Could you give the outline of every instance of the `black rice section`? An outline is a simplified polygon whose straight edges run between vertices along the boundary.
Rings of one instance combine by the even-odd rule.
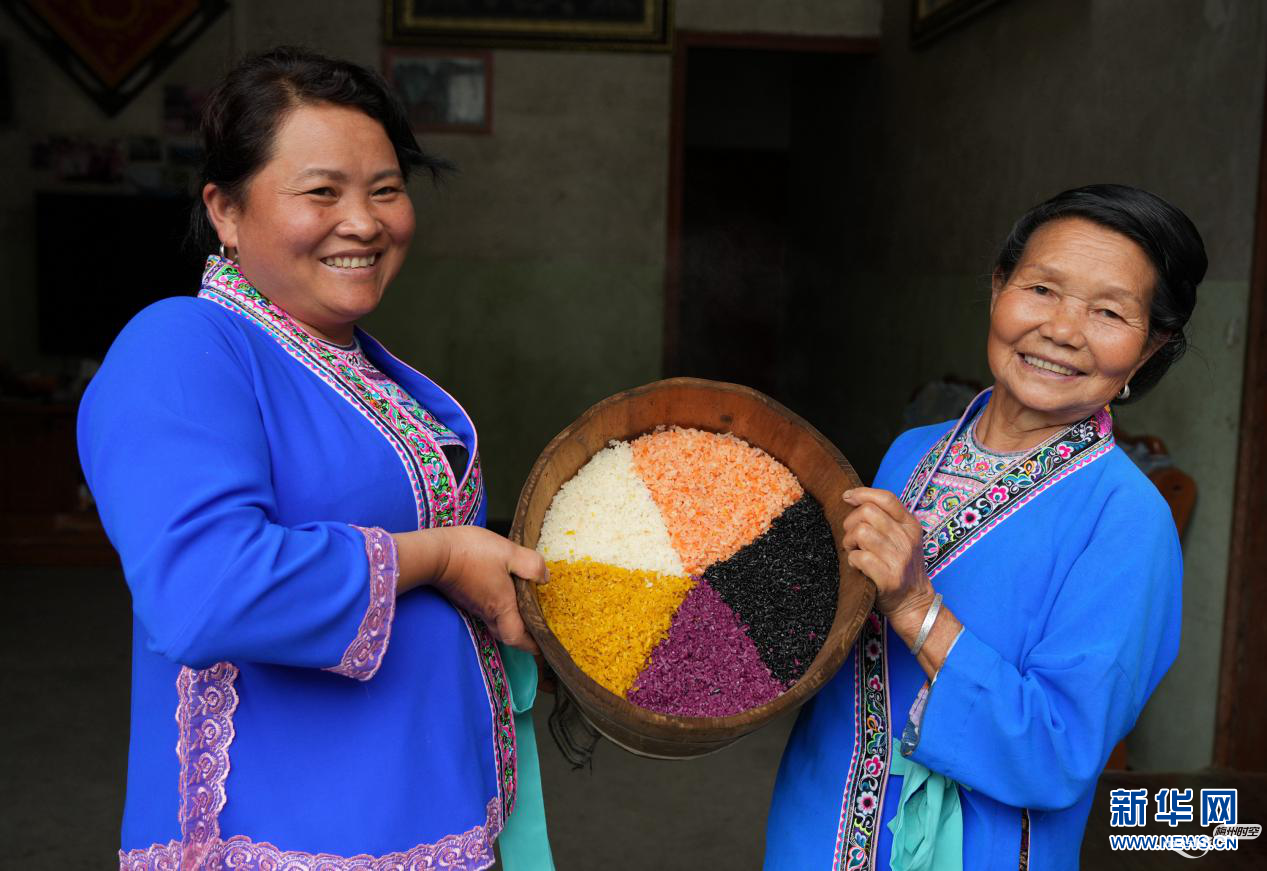
[[[760,656],[776,679],[791,687],[805,672],[826,639],[835,615],[839,578],[839,561],[831,528],[820,505],[808,493],[774,520],[769,530],[729,559],[709,565],[703,576],[746,625]]]

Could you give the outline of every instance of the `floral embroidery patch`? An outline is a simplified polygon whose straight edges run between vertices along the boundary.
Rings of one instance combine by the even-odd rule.
[[[981,413],[977,412],[967,418],[961,433],[951,441],[940,464],[929,478],[923,491],[912,510],[925,530],[934,529],[974,499],[997,478],[1004,473],[1010,464],[1020,459],[1020,455],[995,453],[981,446],[974,437],[974,427]],[[972,524],[980,520],[980,513],[974,513],[967,521]]]
[[[855,749],[842,802],[833,867],[848,871],[868,867],[878,839],[878,826],[887,776],[890,747],[888,722],[889,712],[884,655],[884,641],[887,622],[873,610],[864,622],[855,650]]]
[[[268,842],[256,842],[245,836],[237,836],[224,840],[216,840],[202,859],[204,867],[258,871],[386,871],[422,871],[429,869],[473,871],[487,868],[495,862],[493,843],[502,826],[499,801],[494,797],[487,807],[487,823],[457,835],[450,835],[433,844],[420,844],[406,851],[377,856],[363,855],[349,857],[282,850]],[[119,854],[121,871],[174,871],[192,866],[180,863],[180,842],[173,842]]]
[[[1057,434],[1003,472],[992,485],[961,505],[937,526],[925,532],[923,549],[926,570],[930,579],[997,524],[1034,498],[1038,494],[1073,472],[1106,454],[1113,446],[1112,430],[1107,411],[1101,411]]]
[[[181,668],[177,680],[178,703],[176,717],[178,728],[177,754],[180,764],[180,806],[179,817],[182,835],[180,868],[200,868],[220,836],[218,817],[226,802],[225,782],[229,771],[229,747],[234,737],[233,716],[238,704],[238,695],[234,685],[239,671],[232,663],[223,662],[206,669],[196,671],[186,666]]]
[[[496,768],[498,776],[503,818],[509,818],[515,804],[517,792],[516,741],[512,700],[508,682],[497,644],[482,622],[464,614],[465,619],[479,658],[492,713]]]
[[[338,665],[325,670],[361,681],[367,681],[377,673],[388,645],[396,607],[396,587],[398,576],[396,544],[391,535],[379,528],[354,527],[364,535],[370,580],[370,603],[358,628],[358,633],[346,649]]]

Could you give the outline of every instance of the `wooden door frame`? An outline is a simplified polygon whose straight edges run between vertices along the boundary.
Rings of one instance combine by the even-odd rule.
[[[690,48],[709,47],[749,50],[833,54],[878,55],[880,42],[876,37],[825,37],[787,34],[723,33],[679,30],[675,33],[672,60],[672,87],[669,141],[669,165],[667,215],[667,230],[663,327],[662,373],[665,377],[676,374],[679,363],[681,280],[681,239],[683,208],[684,144],[688,53]]]
[[[1267,604],[1267,538],[1257,525],[1267,514],[1267,91],[1265,95],[1255,219],[1237,469],[1229,559],[1213,761],[1216,767],[1250,771],[1267,771],[1267,685],[1267,637],[1263,617]]]

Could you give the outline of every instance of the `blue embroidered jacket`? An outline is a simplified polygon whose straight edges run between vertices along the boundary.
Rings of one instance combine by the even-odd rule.
[[[913,760],[971,789],[962,790],[965,870],[988,871],[1028,867],[1034,871],[1075,868],[1097,779],[1114,745],[1131,729],[1149,696],[1178,653],[1182,566],[1175,525],[1164,499],[1122,451],[1114,449],[1107,411],[1055,438],[925,536],[925,563],[934,585],[965,627],[932,686],[919,726],[911,724]],[[926,677],[903,643],[874,613],[841,671],[803,710],[783,757],[768,823],[766,869],[889,868],[891,837],[887,825],[896,811],[902,780],[889,772],[890,753],[898,753],[909,710]],[[909,431],[892,444],[874,484],[914,500],[933,471],[954,427],[942,424]]]
[[[247,283],[231,262],[212,257],[198,298],[167,299],[141,312],[118,337],[81,403],[79,437],[82,465],[132,592],[134,611],[132,726],[121,867],[368,867],[373,866],[483,868],[493,863],[492,845],[514,805],[516,741],[510,686],[498,648],[484,629],[428,587],[397,597],[393,533],[442,524],[485,522],[475,427],[450,395],[358,332],[365,355],[437,420],[413,420],[388,406],[381,388],[352,372]],[[436,431],[454,433],[470,453],[466,469],[450,469],[436,442]],[[528,669],[516,689],[516,711],[530,705],[536,670]]]

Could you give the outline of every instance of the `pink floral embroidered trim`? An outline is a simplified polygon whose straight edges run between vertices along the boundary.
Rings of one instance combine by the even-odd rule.
[[[284,350],[348,401],[387,439],[404,465],[416,501],[419,529],[472,521],[482,494],[482,473],[476,457],[470,462],[465,482],[457,483],[429,429],[409,415],[400,417],[396,408],[352,367],[346,366],[329,345],[311,336],[290,318],[288,314],[260,294],[240,272],[235,263],[212,255],[208,258],[199,297],[251,319],[278,341]]]
[[[119,853],[120,871],[200,871],[204,869],[234,869],[240,871],[406,871],[429,869],[453,869],[457,871],[479,871],[494,864],[493,843],[502,830],[505,817],[502,791],[487,802],[485,823],[458,835],[447,836],[433,844],[421,844],[407,851],[376,857],[361,855],[350,857],[282,850],[267,842],[254,842],[244,835],[221,839],[218,818],[226,802],[225,786],[229,772],[229,747],[235,735],[232,720],[239,699],[234,685],[239,669],[224,661],[200,672],[183,666],[177,678],[178,703],[176,717],[179,735],[176,750],[180,764],[181,840]]]
[[[1111,414],[1104,409],[1056,434],[1027,454],[1021,455],[988,480],[976,495],[962,501],[940,522],[925,529],[923,543],[925,568],[930,580],[1001,522],[1049,487],[1102,456],[1114,446]],[[954,428],[946,433],[928,452],[908,481],[901,498],[909,510],[916,510],[922,504],[931,482],[947,454],[952,441],[969,420],[980,400],[979,396]]]
[[[223,662],[199,671],[183,666],[177,678],[178,703],[176,717],[178,728],[177,753],[180,765],[180,818],[182,838],[179,867],[187,869],[200,868],[212,848],[219,839],[218,817],[226,802],[225,784],[229,771],[229,747],[234,737],[232,718],[238,704],[238,697],[234,684],[239,670],[231,663]]]
[[[120,871],[179,871],[180,865],[181,843],[174,840],[165,845],[155,844],[146,849],[136,849],[125,853],[119,850]]]
[[[204,866],[181,865],[179,858],[181,845],[177,841],[120,854],[120,871],[172,871],[199,868],[245,871],[420,871],[436,869],[452,869],[456,871],[479,871],[494,864],[493,842],[503,827],[499,799],[493,798],[487,806],[487,822],[458,835],[447,836],[434,844],[422,844],[408,850],[376,857],[364,854],[351,857],[281,850],[269,842],[254,842],[244,835],[215,842],[202,860]]]
[[[459,486],[459,517],[458,524],[463,525],[473,524],[485,496],[480,465],[478,432],[473,429],[472,457],[464,480]],[[371,337],[369,337],[378,347],[381,352],[402,367],[425,379],[420,372],[407,364]],[[463,414],[470,422],[470,415],[452,395],[441,386],[432,382],[433,386],[447,397]]]
[[[464,612],[460,612],[467,627],[483,673],[490,709],[494,748],[494,760],[498,777],[498,786],[503,818],[508,818],[513,811],[517,796],[517,737],[515,732],[513,704],[509,683],[497,644],[482,622]]]
[[[947,566],[953,563],[983,536],[1033,500],[1038,495],[1065,478],[1108,454],[1115,446],[1115,442],[1110,439],[1045,481],[1008,507],[1005,511],[995,516],[984,526],[980,528],[980,533],[969,540],[964,545],[935,567],[928,574],[929,580],[933,579]]]
[[[397,552],[394,538],[383,529],[354,527],[363,534],[369,567],[369,604],[356,636],[346,649],[339,665],[324,670],[365,682],[372,678],[378,670],[388,646],[396,605],[396,588],[398,577]]]
[[[1110,414],[1102,410],[1048,440],[1011,468],[975,497],[961,506],[938,526],[925,532],[924,549],[926,571],[930,581],[1001,523],[1052,486],[1104,456],[1115,447]]]
[[[855,698],[854,745],[843,791],[832,868],[836,871],[854,871],[874,867],[876,847],[879,841],[882,809],[889,776],[889,761],[892,749],[890,729],[889,677],[886,654],[887,621],[873,610],[861,628],[853,656],[855,665],[854,684]]]

